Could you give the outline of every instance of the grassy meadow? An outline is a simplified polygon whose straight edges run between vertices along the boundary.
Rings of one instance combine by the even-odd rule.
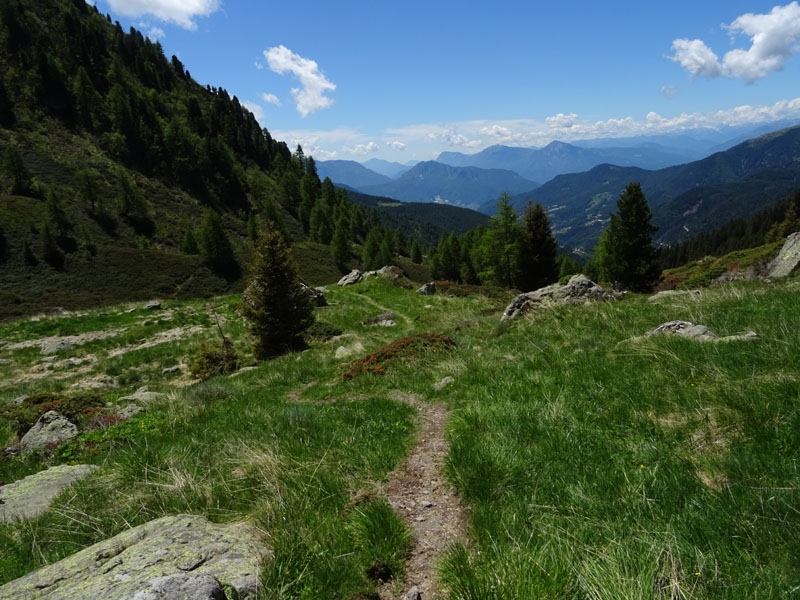
[[[253,359],[246,324],[236,311],[238,298],[164,302],[160,312],[122,306],[0,324],[0,358],[13,361],[0,367],[0,444],[11,445],[19,432],[19,419],[7,402],[21,395],[52,395],[87,420],[88,408],[116,401],[143,385],[166,396],[151,402],[146,413],[90,431],[52,451],[0,458],[0,482],[10,482],[57,463],[93,463],[102,469],[63,494],[48,513],[33,521],[0,525],[0,585],[123,530],[161,516],[185,512],[201,514],[216,522],[253,520],[265,534],[275,556],[263,565],[264,598],[377,598],[378,576],[401,578],[410,532],[380,495],[380,483],[415,443],[415,411],[401,400],[403,394],[419,394],[429,402],[445,402],[452,412],[446,433],[452,447],[443,467],[469,512],[468,540],[449,548],[437,565],[445,599],[736,599],[800,597],[800,316],[797,311],[800,280],[779,283],[737,282],[655,304],[633,294],[621,301],[543,310],[500,327],[500,314],[510,298],[471,290],[425,297],[375,278],[347,288],[329,286],[328,307],[317,309],[317,318],[343,331],[338,339],[312,341],[308,350],[259,364]],[[219,344],[218,323],[239,352],[239,365],[256,369],[196,383],[186,369],[201,342]],[[414,347],[381,365],[379,373],[342,378],[352,364],[397,339],[423,332],[442,334],[456,341],[455,349]],[[705,324],[721,336],[755,330],[757,339],[709,345],[671,337],[635,338],[673,318]],[[14,343],[55,335],[80,335],[101,331],[115,334],[74,345],[45,370],[38,346],[9,350]],[[396,327],[370,327],[360,323],[390,309],[397,314]],[[447,375],[456,380],[437,392],[432,385]],[[68,357],[87,360],[76,366],[55,366]],[[84,381],[100,381],[105,387],[81,389]],[[351,355],[336,359],[339,346]]]

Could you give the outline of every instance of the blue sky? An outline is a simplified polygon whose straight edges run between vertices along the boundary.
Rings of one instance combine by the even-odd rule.
[[[541,146],[551,141],[669,132],[703,126],[713,127],[800,117],[800,7],[796,1],[786,3],[728,0],[654,2],[649,0],[611,2],[428,2],[326,1],[283,2],[218,0],[96,0],[98,8],[126,27],[134,26],[161,43],[168,57],[175,53],[199,83],[223,87],[247,104],[274,137],[302,147],[319,160],[380,158],[399,161],[430,159],[443,150],[473,153],[495,143],[519,146]]]

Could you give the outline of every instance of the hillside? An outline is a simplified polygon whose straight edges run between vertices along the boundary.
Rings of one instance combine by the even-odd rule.
[[[495,200],[504,191],[516,193],[533,189],[537,184],[518,175],[510,170],[498,169],[481,169],[474,167],[453,167],[432,161],[426,161],[418,164],[391,182],[359,188],[362,193],[380,196],[385,196],[405,202],[432,202],[448,204],[475,209],[491,198]]]
[[[316,285],[336,281],[343,270],[359,265],[360,246],[371,229],[379,229],[381,237],[395,235],[371,209],[350,201],[346,191],[320,181],[314,160],[276,140],[235,97],[222,88],[199,85],[177,57],[167,60],[160,45],[133,29],[127,32],[81,0],[48,0],[33,6],[13,0],[3,0],[0,24],[0,284],[0,318],[58,307],[74,308],[156,297],[186,298],[240,290],[255,236],[271,220],[294,242],[296,262],[303,278]],[[337,265],[328,245],[338,225],[345,228],[350,241],[346,258]]]
[[[800,173],[800,127],[793,127],[761,136],[695,162],[654,171],[611,165],[600,165],[584,173],[558,176],[532,192],[512,197],[512,203],[519,212],[528,200],[541,203],[550,211],[553,227],[561,243],[588,251],[592,249],[615,204],[620,192],[629,181],[640,182],[654,213],[654,223],[664,229],[655,237],[660,243],[671,244],[722,224],[733,218],[749,216],[774,203],[794,189],[796,178]],[[493,202],[487,202],[479,209],[489,215],[494,211]]]
[[[24,398],[17,405],[0,400],[0,446],[14,446],[40,415],[54,406],[78,423],[77,437],[33,452],[0,455],[0,514],[16,505],[8,486],[52,466],[88,465],[98,470],[55,498],[36,518],[0,524],[0,597],[33,598],[76,588],[50,569],[20,583],[11,581],[126,531],[126,544],[88,551],[95,570],[141,574],[125,567],[137,551],[120,552],[147,522],[184,513],[219,525],[237,533],[230,559],[247,561],[249,580],[267,598],[359,598],[400,597],[414,584],[430,599],[436,583],[444,600],[499,598],[692,598],[696,600],[770,598],[795,588],[800,567],[800,522],[795,468],[800,457],[800,388],[795,371],[800,343],[796,279],[781,283],[741,282],[655,301],[631,293],[622,301],[553,308],[498,326],[507,297],[492,301],[477,288],[452,289],[457,295],[423,296],[374,278],[350,287],[330,286],[327,307],[316,309],[317,318],[343,333],[337,340],[312,339],[309,349],[262,363],[252,359],[252,340],[231,296],[207,301],[166,301],[159,311],[128,305],[0,324],[0,386],[3,398]],[[156,538],[160,566],[181,575],[189,567],[215,568],[223,539],[188,541],[184,536]],[[241,371],[200,383],[187,370],[201,342],[219,348],[218,322],[238,353]],[[643,333],[676,318],[703,324],[723,336],[754,330],[759,337],[710,344],[664,335],[642,338]],[[44,358],[39,348],[68,336],[72,346]],[[364,324],[387,309],[395,313],[395,326],[381,327]]]
[[[542,148],[524,148],[499,145],[492,146],[474,155],[467,155],[455,152],[443,152],[437,157],[436,161],[453,166],[472,166],[486,169],[497,168],[511,170],[528,179],[541,182],[547,182],[557,175],[586,171],[600,164],[608,163],[621,166],[633,166],[648,169],[658,169],[690,161],[693,155],[659,147],[648,146],[588,148],[562,142],[555,141]]]

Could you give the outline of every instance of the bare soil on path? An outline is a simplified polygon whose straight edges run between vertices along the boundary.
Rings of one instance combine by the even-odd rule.
[[[395,393],[392,398],[408,403],[419,411],[419,433],[418,440],[403,464],[389,475],[383,490],[388,502],[413,531],[414,536],[412,549],[407,560],[403,590],[408,590],[416,585],[423,600],[429,600],[437,590],[435,567],[437,561],[451,543],[465,537],[467,519],[465,511],[455,491],[446,480],[443,469],[443,462],[450,448],[443,434],[449,413],[444,403],[430,403],[423,401],[421,397],[413,394]],[[381,599],[393,599],[391,584],[386,584],[380,592]]]

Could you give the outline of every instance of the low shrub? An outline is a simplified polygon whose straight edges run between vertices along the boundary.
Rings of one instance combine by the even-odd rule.
[[[213,377],[233,372],[237,370],[238,364],[238,354],[232,344],[227,339],[221,347],[212,347],[202,343],[195,357],[190,366],[190,371],[194,377],[204,381]]]
[[[57,411],[73,423],[80,425],[93,414],[91,408],[98,408],[104,405],[103,401],[97,394],[87,393],[70,396],[51,393],[40,393],[28,397],[19,404],[6,405],[0,408],[0,419],[11,423],[19,437],[25,435],[43,414],[52,410]]]
[[[339,368],[346,369],[342,374],[342,378],[346,380],[354,377],[359,374],[382,374],[387,364],[395,360],[419,358],[433,352],[444,351],[450,351],[457,345],[452,339],[440,334],[428,333],[420,333],[396,340],[380,348],[363,359],[349,362]]]

